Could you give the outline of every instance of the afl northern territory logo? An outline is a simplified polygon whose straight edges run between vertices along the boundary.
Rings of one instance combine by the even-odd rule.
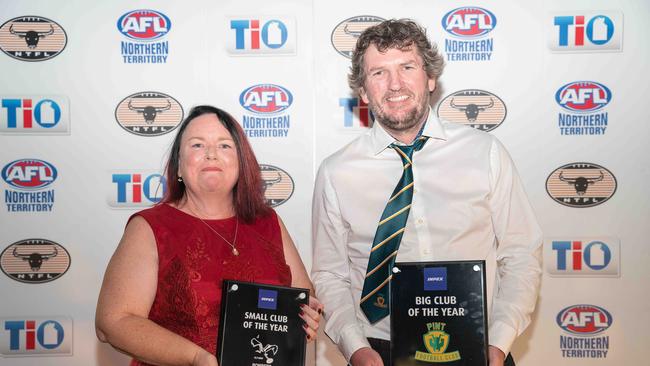
[[[548,194],[557,202],[563,205],[577,208],[590,207],[598,205],[606,201],[615,194],[617,186],[617,182],[615,177],[610,171],[603,167],[592,163],[579,162],[565,165],[558,168],[549,175],[546,182],[546,189]]]
[[[270,165],[260,164],[260,170],[262,178],[265,197],[267,204],[272,207],[275,207],[280,205],[287,201],[292,195],[294,191],[294,182],[290,175],[285,171],[277,167]]]
[[[374,16],[369,16],[356,16],[345,20],[339,23],[334,29],[331,36],[331,43],[338,53],[348,58],[351,58],[358,38],[364,30],[385,20],[385,19]]]
[[[20,16],[7,21],[0,28],[0,49],[9,56],[18,60],[31,62],[38,61],[44,61],[53,58],[63,51],[67,43],[67,36],[63,28],[55,22],[47,18],[36,16]]]
[[[45,239],[25,239],[9,245],[0,255],[0,267],[7,276],[17,281],[25,283],[43,283],[55,280],[67,272],[70,266],[71,260],[68,252],[64,247],[52,241]]]
[[[170,132],[176,128],[181,122],[183,118],[183,109],[179,102],[172,97],[166,94],[158,92],[147,91],[133,94],[123,99],[116,108],[115,115],[117,121],[120,126],[131,133],[142,136],[159,136]]]
[[[438,105],[437,112],[439,119],[450,122],[464,124],[483,131],[490,131],[498,127],[505,120],[507,112],[505,104],[499,97],[492,93],[486,91],[475,89],[467,89],[452,93],[443,99]]]

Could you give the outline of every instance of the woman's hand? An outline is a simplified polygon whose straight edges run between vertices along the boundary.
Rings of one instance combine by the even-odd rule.
[[[196,353],[192,362],[192,366],[218,366],[218,363],[216,357],[212,354],[202,349],[198,352]]]
[[[310,296],[308,305],[302,305],[301,310],[300,317],[304,320],[305,324],[304,323],[303,327],[307,336],[308,343],[309,342],[316,339],[317,332],[319,324],[323,310],[323,306],[318,299],[313,296]]]

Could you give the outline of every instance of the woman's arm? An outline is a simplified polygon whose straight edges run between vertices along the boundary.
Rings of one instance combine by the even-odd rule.
[[[103,342],[107,342],[119,350],[145,362],[156,365],[169,365],[216,366],[217,362],[215,357],[196,344],[156,324],[147,318],[156,294],[158,270],[158,255],[155,239],[150,226],[142,217],[136,216],[130,221],[120,242],[107,267],[98,301],[95,323],[97,336]]]

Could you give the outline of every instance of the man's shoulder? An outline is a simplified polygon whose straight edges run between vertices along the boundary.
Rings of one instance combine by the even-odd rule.
[[[352,162],[357,160],[361,157],[370,153],[370,137],[368,131],[358,136],[325,158],[321,164],[321,169],[324,168],[331,169],[343,167]]]

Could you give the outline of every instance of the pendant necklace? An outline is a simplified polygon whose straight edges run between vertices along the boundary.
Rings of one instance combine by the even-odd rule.
[[[238,256],[239,252],[236,247],[236,243],[237,235],[238,231],[239,221],[237,217],[235,217],[236,222],[234,238],[232,243],[230,242],[223,236],[217,231],[214,229],[206,222],[197,215],[195,214],[193,210],[189,210],[194,214],[194,216],[198,219],[204,224],[213,232],[217,235],[231,247],[232,249],[231,251],[234,256]]]

